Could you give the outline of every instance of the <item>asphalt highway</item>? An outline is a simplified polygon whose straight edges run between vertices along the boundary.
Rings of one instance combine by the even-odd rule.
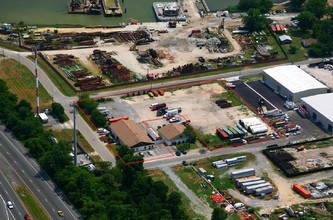
[[[1,124],[0,129],[0,154],[3,155],[3,159],[8,163],[8,167],[1,166],[0,168],[4,173],[8,169],[12,170],[23,184],[25,186],[30,189],[33,194],[38,200],[41,205],[47,212],[51,219],[69,219],[67,220],[80,219],[80,215],[76,211],[63,194],[53,183],[46,173],[42,171],[40,167],[30,155],[20,142],[15,139],[10,132],[8,132]],[[62,218],[57,214],[58,209],[64,212],[65,216]],[[20,203],[12,196],[6,199],[13,199],[15,205]],[[21,219],[24,211],[19,209],[21,213]]]
[[[18,219],[23,219],[24,215],[27,213],[21,202],[18,198],[15,192],[15,190],[8,181],[5,177],[1,171],[0,172],[0,218],[5,220]],[[14,209],[9,209],[7,205],[8,200],[9,202],[10,200],[13,204]]]

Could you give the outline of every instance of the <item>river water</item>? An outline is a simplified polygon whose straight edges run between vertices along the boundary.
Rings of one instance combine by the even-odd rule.
[[[128,23],[131,18],[138,20],[140,22],[152,22],[156,21],[156,18],[152,8],[153,1],[166,2],[176,1],[174,0],[123,0],[122,6],[123,12],[126,7],[127,13],[123,13],[123,17],[105,17],[102,15],[67,14],[67,5],[71,0],[0,0],[0,23],[17,23],[22,21],[26,24],[35,25],[40,24],[44,25],[59,24],[78,24],[86,26],[91,25],[117,25],[120,23]],[[230,3],[238,2],[238,0],[206,0],[208,6],[212,11],[227,8]]]

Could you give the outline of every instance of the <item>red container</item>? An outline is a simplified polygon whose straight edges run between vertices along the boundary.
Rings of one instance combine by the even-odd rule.
[[[303,197],[303,198],[307,199],[311,197],[311,195],[309,191],[302,186],[298,184],[294,184],[293,186],[293,190]]]

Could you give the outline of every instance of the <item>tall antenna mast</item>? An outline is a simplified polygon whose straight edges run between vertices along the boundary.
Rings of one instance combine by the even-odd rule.
[[[37,68],[38,70],[37,60],[38,50],[37,52],[37,47],[34,47],[33,50],[34,50],[35,62],[35,71],[36,87],[36,109],[37,113],[36,111],[37,115],[38,115],[40,111],[39,102],[39,95],[38,80],[38,73]]]

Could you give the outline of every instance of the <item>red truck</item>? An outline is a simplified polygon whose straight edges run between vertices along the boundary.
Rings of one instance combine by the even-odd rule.
[[[166,107],[166,103],[160,103],[155,105],[154,104],[151,108],[151,111],[160,110],[158,109],[165,108]]]

